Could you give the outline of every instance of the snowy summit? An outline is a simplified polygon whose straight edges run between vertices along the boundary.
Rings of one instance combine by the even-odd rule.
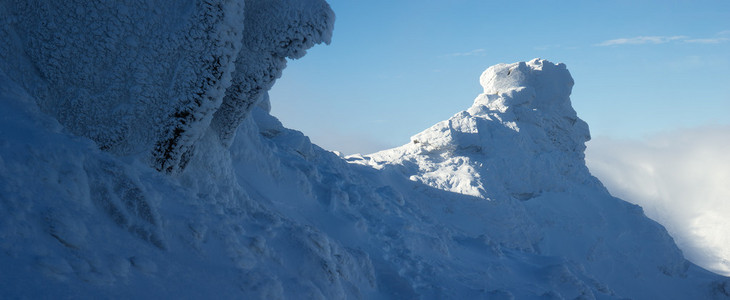
[[[133,0],[89,4],[85,1],[10,1],[0,5],[0,131],[0,295],[5,298],[410,299],[725,299],[730,298],[730,280],[702,269],[687,261],[663,227],[645,216],[641,208],[612,196],[584,165],[585,142],[591,138],[587,126],[573,110],[569,96],[574,82],[565,65],[539,59],[490,67],[479,78],[484,90],[470,108],[417,134],[404,146],[372,154],[343,157],[315,146],[303,133],[286,128],[268,112],[272,101],[267,93],[286,65],[286,58],[301,58],[314,44],[330,42],[335,14],[323,0],[190,0],[173,2],[161,0],[143,4]]]
[[[573,81],[565,65],[536,59],[526,63],[502,64],[491,67],[484,72],[480,79],[485,92],[476,98],[472,107],[412,137],[412,143],[395,149],[380,152],[371,156],[377,165],[410,160],[420,167],[413,176],[424,183],[440,189],[486,198],[499,198],[514,197],[525,201],[545,191],[561,189],[570,181],[593,181],[584,164],[585,143],[590,137],[587,124],[578,118],[571,105],[569,97]],[[484,181],[481,176],[497,176]],[[496,174],[490,170],[501,170]]]

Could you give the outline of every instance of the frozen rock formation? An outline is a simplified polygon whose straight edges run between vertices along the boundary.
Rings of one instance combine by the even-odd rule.
[[[232,85],[226,92],[221,108],[215,114],[213,125],[224,143],[229,144],[238,126],[255,104],[262,101],[286,65],[286,58],[300,58],[305,54],[305,50],[320,42],[330,43],[334,22],[334,15],[325,2],[313,0],[304,1],[300,0],[274,1],[259,0],[246,2],[245,32],[241,51],[235,63],[236,69],[233,75]]]
[[[585,142],[589,140],[590,136],[587,124],[576,116],[569,97],[574,82],[565,66],[537,59],[528,62],[498,65],[488,68],[479,78],[485,92],[476,98],[472,107],[412,137],[411,143],[396,149],[383,151],[370,156],[374,161],[388,163],[410,161],[423,168],[416,172],[414,179],[440,189],[487,198],[499,198],[512,197],[523,200],[532,198],[545,191],[564,190],[567,182],[592,180],[584,163]],[[488,170],[500,170],[497,178],[482,179],[478,176],[496,173]],[[448,172],[455,165],[459,165],[465,172]]]
[[[1,4],[0,13],[4,21],[0,30],[0,39],[7,42],[0,46],[0,63],[9,76],[21,84],[36,98],[41,110],[52,115],[71,132],[93,139],[100,148],[119,155],[148,152],[150,162],[156,169],[173,172],[183,169],[194,152],[194,144],[204,135],[218,110],[215,124],[222,137],[229,139],[252,105],[269,89],[284,67],[286,57],[299,58],[314,44],[329,41],[334,19],[333,13],[323,0],[294,1],[226,0],[204,1],[63,1],[59,2],[10,0]]]

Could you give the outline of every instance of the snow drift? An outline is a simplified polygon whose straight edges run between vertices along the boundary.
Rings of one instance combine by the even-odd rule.
[[[301,57],[308,46],[329,40],[334,15],[323,1],[220,1],[95,3],[10,1],[0,4],[0,35],[7,43],[0,45],[0,264],[0,292],[6,297],[225,298],[288,299],[539,298],[729,298],[730,281],[687,262],[663,227],[645,217],[641,208],[611,196],[585,167],[583,152],[590,132],[571,107],[569,96],[573,81],[565,66],[542,60],[493,66],[481,76],[484,91],[469,109],[414,136],[409,144],[367,156],[341,157],[313,145],[304,134],[286,128],[268,112],[267,90],[285,67],[285,57]]]

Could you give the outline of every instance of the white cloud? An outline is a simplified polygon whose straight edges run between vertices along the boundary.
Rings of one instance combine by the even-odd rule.
[[[631,44],[629,45],[648,44],[660,44],[680,40],[684,40],[689,37],[683,36],[638,36],[640,37],[627,38],[623,38],[608,40],[597,44],[597,46],[605,46],[624,45]]]
[[[600,179],[612,194],[627,201],[641,205],[648,216],[665,226],[689,260],[707,269],[730,276],[730,126],[718,126],[683,130],[657,135],[641,140],[621,140],[597,137],[587,145],[586,159],[591,172]]]
[[[548,50],[552,49],[561,48],[561,45],[557,44],[548,44],[550,45],[545,45],[535,46],[534,49],[537,50]]]
[[[445,55],[447,57],[451,57],[470,56],[485,56],[486,54],[486,50],[482,48],[478,49],[475,49],[467,52],[463,52],[453,53]]]
[[[679,42],[699,44],[716,44],[730,41],[730,38],[724,37],[729,31],[724,31],[717,33],[718,37],[708,38],[693,38],[686,36],[679,35],[677,36],[641,36],[630,38],[622,38],[603,41],[595,46],[606,46],[629,45],[654,44],[662,44],[672,42]]]
[[[721,37],[719,38],[708,38],[690,39],[684,40],[684,42],[689,43],[711,44],[716,44],[728,41],[730,38],[725,38]]]

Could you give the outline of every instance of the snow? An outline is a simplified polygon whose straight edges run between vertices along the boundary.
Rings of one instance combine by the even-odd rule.
[[[303,133],[288,129],[269,113],[268,90],[285,66],[285,57],[298,58],[315,43],[329,42],[334,16],[324,1],[222,1],[161,3],[115,2],[92,7],[82,3],[10,2],[0,4],[0,36],[9,43],[0,46],[0,267],[0,293],[7,298],[154,298],[337,299],[610,298],[700,299],[730,297],[730,279],[706,271],[687,261],[662,226],[646,217],[640,207],[612,197],[586,167],[583,153],[589,129],[572,108],[569,96],[573,81],[565,66],[540,59],[491,67],[481,77],[484,90],[471,107],[413,137],[410,144],[370,155],[344,157],[317,147]],[[36,12],[23,9],[25,5],[38,5]],[[91,24],[105,26],[97,35]],[[53,46],[33,48],[43,41]],[[156,64],[136,63],[150,58]],[[117,57],[108,53],[134,54]]]

